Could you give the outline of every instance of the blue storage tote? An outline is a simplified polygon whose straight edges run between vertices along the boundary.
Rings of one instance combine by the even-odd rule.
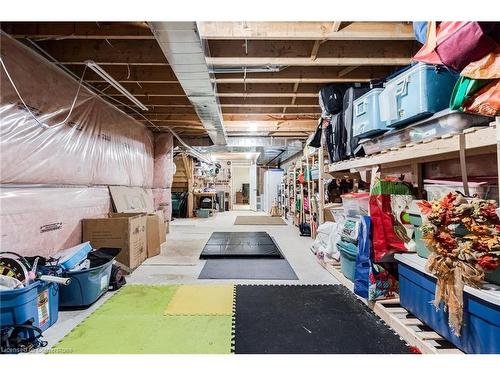
[[[17,324],[24,324],[29,320],[33,320],[33,325],[40,328],[43,331],[53,325],[58,319],[59,305],[58,306],[59,292],[59,285],[42,281],[37,281],[25,287],[17,289],[4,291],[0,291],[0,326],[7,326]]]
[[[366,138],[382,134],[387,131],[385,122],[381,121],[379,107],[379,95],[385,89],[379,88],[375,88],[354,101],[353,105],[354,109],[353,124],[353,137]]]
[[[419,63],[395,77],[387,82],[385,87],[379,98],[381,120],[386,122],[387,126],[395,127],[404,125],[429,116],[444,109],[448,108],[451,95],[458,76],[442,67]]]
[[[425,260],[414,254],[399,254],[395,256],[399,263],[400,304],[439,334],[465,352],[479,354],[500,354],[500,291],[493,291],[477,290],[466,287],[463,294],[463,302],[464,306],[463,323],[460,337],[455,336],[448,324],[448,316],[442,305],[438,312],[432,303],[435,293],[436,279],[424,271]]]
[[[353,282],[355,278],[355,272],[356,258],[358,251],[357,246],[349,242],[340,241],[337,243],[337,247],[340,253],[341,270],[345,277]]]
[[[91,262],[90,268],[84,270],[64,272],[63,276],[72,279],[69,285],[60,286],[60,291],[59,306],[67,308],[78,308],[88,306],[92,304],[105,293],[109,288],[113,261],[120,249],[103,248],[89,254],[89,258]],[[93,254],[101,254],[98,256]]]

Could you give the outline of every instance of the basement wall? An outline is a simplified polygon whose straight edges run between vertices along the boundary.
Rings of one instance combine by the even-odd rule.
[[[50,256],[62,249],[81,243],[81,218],[104,217],[113,209],[107,185],[135,186],[145,188],[157,208],[163,210],[167,219],[171,218],[170,195],[173,166],[172,162],[173,144],[172,134],[154,134],[143,125],[82,86],[64,71],[19,42],[2,33],[0,37],[1,57],[13,81],[29,110],[22,102],[2,67],[0,98],[0,247],[2,251],[14,251],[26,255],[39,255]],[[75,106],[71,108],[76,96]]]

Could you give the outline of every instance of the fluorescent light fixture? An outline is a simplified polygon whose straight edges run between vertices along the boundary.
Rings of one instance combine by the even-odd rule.
[[[93,61],[86,61],[86,65],[96,73],[113,87],[126,97],[133,103],[139,107],[142,111],[148,111],[148,108],[143,104],[128,91],[112,77],[101,67]]]

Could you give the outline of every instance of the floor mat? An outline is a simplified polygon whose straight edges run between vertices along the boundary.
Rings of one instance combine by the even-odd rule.
[[[165,315],[222,315],[231,316],[233,312],[234,296],[234,285],[180,285],[176,291],[172,299],[165,310]]]
[[[148,259],[142,264],[147,265],[165,265],[169,266],[182,265],[197,265],[202,250],[207,239],[193,239],[195,240],[187,239],[171,239],[169,238],[162,246],[160,255]]]
[[[263,216],[257,215],[249,216],[237,216],[235,220],[234,225],[287,225],[287,223],[280,217]]]
[[[409,347],[345,287],[337,285],[329,286],[251,286],[237,285],[236,290],[235,338],[235,353],[247,354],[311,354],[315,353],[368,354],[410,353]]]
[[[153,354],[157,353],[172,354],[219,353],[228,355],[231,351],[232,316],[164,316],[165,308],[176,292],[178,286],[159,286],[129,285],[124,287],[54,346],[54,353],[83,354]]]
[[[286,259],[208,259],[198,278],[199,279],[249,279],[272,280],[297,280],[298,278],[296,274]]]
[[[283,257],[277,245],[267,232],[214,232],[209,239],[204,248],[200,256],[201,259],[218,258],[233,258],[242,257],[251,258],[255,257],[264,258],[283,258]]]

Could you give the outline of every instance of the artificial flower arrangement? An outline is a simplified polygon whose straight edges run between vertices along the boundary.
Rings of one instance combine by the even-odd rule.
[[[465,284],[479,289],[484,281],[485,272],[493,271],[500,266],[500,221],[496,213],[496,205],[495,201],[476,198],[467,198],[458,193],[450,193],[441,199],[429,202],[423,201],[419,203],[420,209],[425,218],[422,227],[423,238],[431,252],[426,265],[428,271],[437,277],[437,283],[434,304],[438,309],[442,300],[449,314],[449,324],[456,336],[460,335],[463,318],[463,288]]]

